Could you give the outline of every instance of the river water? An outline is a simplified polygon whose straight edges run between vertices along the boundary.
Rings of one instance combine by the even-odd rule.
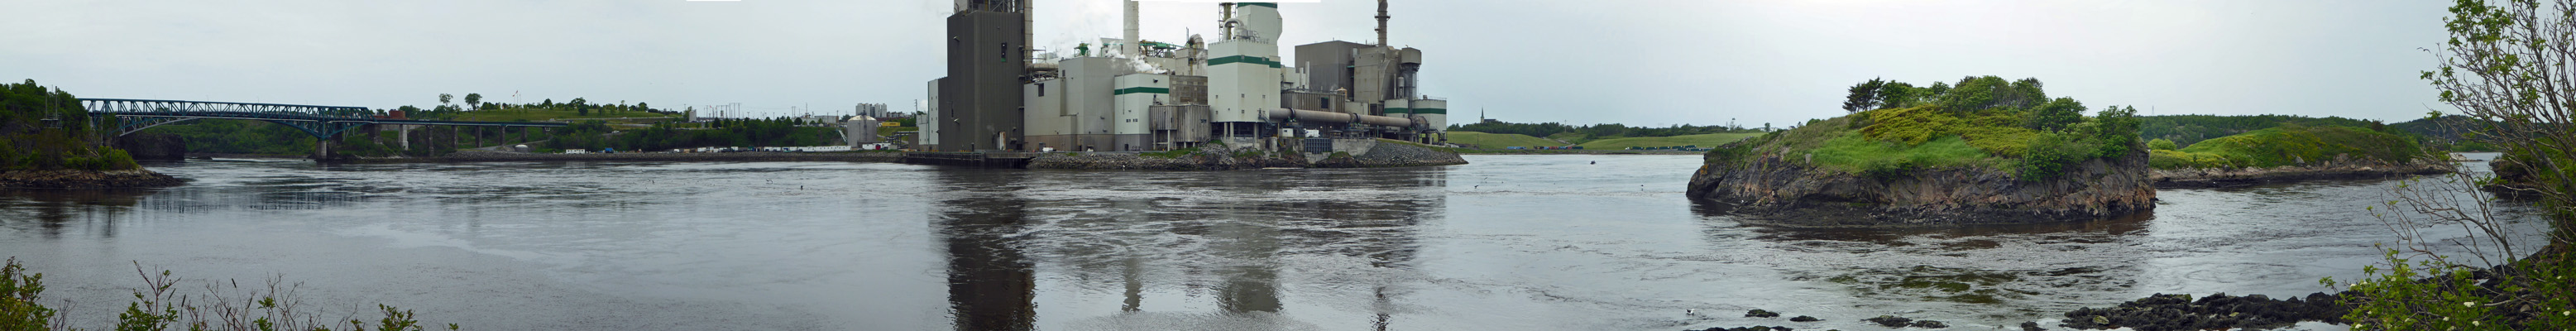
[[[1695,156],[1468,156],[1473,164],[1438,168],[1171,172],[992,170],[867,163],[522,163],[321,165],[300,161],[215,160],[148,165],[194,182],[178,188],[126,191],[11,191],[0,195],[0,251],[47,275],[47,301],[66,300],[82,326],[101,329],[130,299],[137,264],[190,279],[284,279],[298,283],[307,306],[348,312],[381,303],[419,311],[423,320],[475,329],[1230,330],[1675,330],[1716,326],[1787,325],[1801,329],[1880,330],[1858,319],[1894,314],[1979,330],[2050,318],[2077,307],[2106,306],[2156,293],[2303,295],[2324,290],[2318,278],[2355,279],[2395,235],[2365,208],[2388,199],[2393,180],[2333,181],[2230,189],[2164,190],[2153,214],[2090,222],[1925,229],[1796,229],[1747,224],[1689,203],[1681,189],[1698,162]],[[1784,318],[1739,318],[1756,308],[1784,312]],[[2428,238],[2455,238],[2463,231],[2426,227]],[[1796,314],[1823,318],[1823,322],[1787,322]]]

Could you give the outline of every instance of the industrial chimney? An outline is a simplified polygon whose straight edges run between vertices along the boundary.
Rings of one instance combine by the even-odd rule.
[[[1139,15],[1139,2],[1135,0],[1124,0],[1124,18],[1123,45],[1120,49],[1121,56],[1130,59],[1138,58],[1141,50]]]
[[[1378,21],[1378,27],[1376,31],[1378,33],[1377,46],[1386,46],[1390,44],[1387,41],[1388,36],[1387,31],[1387,22],[1390,17],[1387,12],[1387,0],[1378,0],[1378,13],[1375,17]]]

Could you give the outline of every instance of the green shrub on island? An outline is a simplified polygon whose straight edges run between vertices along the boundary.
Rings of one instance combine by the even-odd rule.
[[[30,80],[21,83],[0,85],[0,171],[13,170],[119,170],[138,169],[131,156],[121,150],[107,146],[97,140],[100,135],[89,127],[91,118],[77,98],[58,89],[49,89]]]
[[[1977,168],[2009,171],[2024,180],[2046,180],[2064,172],[2064,167],[2092,159],[2121,157],[2142,148],[2137,137],[2139,122],[2132,107],[2106,107],[2096,116],[2083,116],[2086,106],[2070,98],[2048,98],[2035,78],[2009,82],[1996,76],[1968,77],[1955,84],[1937,82],[1930,88],[1915,88],[1911,84],[1874,80],[1855,86],[1845,105],[1852,115],[1810,122],[1798,128],[1769,134],[1716,148],[1707,153],[1709,163],[1731,163],[1765,153],[1775,153],[1823,170],[1880,178],[1899,177],[1926,169]]]
[[[2396,133],[2341,126],[2326,126],[2318,127],[2290,124],[2241,134],[2209,139],[2178,149],[2150,151],[2149,167],[2161,169],[2255,167],[2271,167],[2312,164],[2346,156],[2359,160],[2400,164],[2438,157],[2423,148],[2413,139]]]

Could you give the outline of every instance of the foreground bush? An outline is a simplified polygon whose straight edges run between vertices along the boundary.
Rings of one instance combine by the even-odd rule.
[[[264,288],[242,288],[237,281],[208,282],[205,294],[193,296],[178,293],[173,288],[182,281],[165,270],[156,275],[144,272],[138,263],[136,270],[145,286],[133,292],[134,299],[118,317],[114,330],[171,330],[174,326],[187,330],[257,331],[293,330],[375,330],[396,331],[424,329],[414,312],[384,305],[376,306],[383,316],[372,323],[363,320],[331,321],[317,313],[300,309],[295,293],[296,286],[284,283],[282,278],[270,278]],[[43,305],[41,295],[44,290],[41,274],[28,272],[11,257],[0,269],[0,330],[74,330],[61,310]],[[457,330],[458,325],[448,324],[446,329]]]

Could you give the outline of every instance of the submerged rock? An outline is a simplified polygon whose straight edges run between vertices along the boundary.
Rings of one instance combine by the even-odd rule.
[[[1777,317],[1781,314],[1760,309],[1754,309],[1747,312],[1743,317],[1747,317],[1770,318]]]
[[[1794,317],[1790,318],[1790,321],[1799,322],[1811,322],[1820,321],[1822,320],[1817,318],[1809,316],[1801,315]]]
[[[1909,318],[1885,315],[1863,320],[1889,327],[1903,327],[1913,320]]]
[[[1693,330],[1684,330],[1687,331],[1794,331],[1794,329],[1783,326],[1753,326],[1749,327],[1736,327],[1732,328],[1722,327],[1714,327],[1705,329]]]

